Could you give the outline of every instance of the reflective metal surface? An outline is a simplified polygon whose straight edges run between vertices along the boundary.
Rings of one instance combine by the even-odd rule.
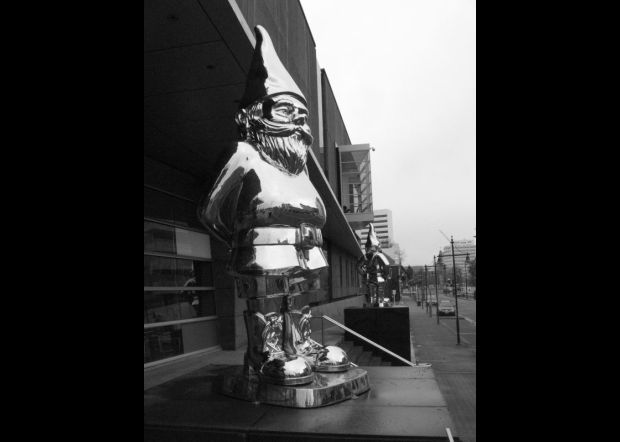
[[[229,265],[230,273],[239,277],[261,275],[297,277],[307,277],[328,265],[322,250],[321,229],[325,223],[326,213],[323,201],[310,181],[306,167],[307,151],[312,142],[305,98],[278,58],[270,38],[264,28],[256,26],[257,42],[246,86],[246,91],[236,118],[243,140],[237,143],[234,152],[219,175],[211,191],[199,204],[198,217],[212,234],[226,243],[233,250]]]
[[[297,318],[297,330],[296,337],[298,337],[295,342],[297,354],[304,356],[309,362],[315,371],[322,372],[334,372],[345,371],[351,367],[347,353],[339,347],[335,346],[323,346],[310,338],[311,330],[310,326],[311,312],[309,306],[304,306],[301,311],[295,310],[291,312],[293,316]]]
[[[315,370],[321,372],[338,372],[348,370],[351,364],[345,351],[336,346],[327,346],[317,353],[315,360]]]
[[[305,358],[298,356],[293,356],[283,353],[274,357],[263,364],[260,371],[260,379],[270,383],[285,385],[300,385],[312,382],[314,380],[312,367]]]
[[[263,27],[256,26],[257,41],[246,84],[246,89],[235,118],[240,130],[241,140],[237,142],[228,161],[219,174],[210,192],[201,201],[198,208],[198,218],[211,234],[227,244],[231,251],[227,271],[236,278],[236,287],[239,295],[247,298],[247,309],[244,313],[248,342],[244,363],[244,374],[248,379],[256,377],[262,383],[290,386],[310,383],[315,379],[313,371],[343,371],[351,367],[346,353],[337,347],[324,347],[310,339],[310,310],[306,307],[300,311],[292,309],[294,284],[319,277],[319,272],[328,265],[323,250],[322,228],[326,220],[325,205],[309,178],[306,165],[308,150],[313,140],[308,123],[307,100],[279,59],[269,36]]]
[[[248,401],[295,408],[313,408],[335,404],[362,394],[368,391],[370,387],[367,371],[360,368],[353,368],[345,372],[337,373],[314,373],[312,382],[305,385],[296,385],[285,386],[261,382],[257,376],[246,376],[237,368],[221,374],[215,385],[216,390],[225,395]]]
[[[365,246],[365,255],[358,260],[357,269],[362,276],[367,288],[367,299],[368,303],[376,307],[383,304],[381,297],[381,292],[385,285],[385,277],[387,277],[389,270],[389,262],[387,258],[381,251],[380,243],[377,239],[373,223],[369,223],[367,239]]]

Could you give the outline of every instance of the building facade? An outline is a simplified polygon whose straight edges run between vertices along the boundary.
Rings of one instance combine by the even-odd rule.
[[[317,63],[314,41],[300,3],[296,1],[268,2],[260,0],[199,0],[182,2],[158,0],[144,2],[144,368],[168,361],[219,349],[230,350],[246,347],[247,339],[243,316],[246,300],[238,297],[233,278],[225,272],[229,254],[227,246],[207,233],[197,218],[197,203],[211,188],[223,166],[231,155],[230,146],[239,136],[234,117],[245,88],[246,77],[256,41],[252,30],[257,23],[267,28],[280,58],[308,101],[309,123],[314,139],[307,162],[309,178],[325,203],[327,220],[323,229],[324,249],[329,265],[315,284],[295,299],[296,308],[309,303],[314,313],[324,313],[341,320],[343,308],[364,303],[356,262],[363,252],[342,208],[338,146],[351,144],[326,73]]]
[[[457,268],[465,269],[466,254],[469,253],[470,261],[476,260],[476,243],[472,240],[454,240],[454,260]],[[442,253],[443,258],[442,260],[446,267],[451,269],[453,265],[452,254],[452,249],[451,245],[448,245],[443,248]]]

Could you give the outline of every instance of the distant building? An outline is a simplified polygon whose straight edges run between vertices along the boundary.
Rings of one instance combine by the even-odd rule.
[[[470,263],[474,261],[476,257],[476,243],[472,240],[454,240],[454,252],[455,256],[454,259],[457,268],[464,268],[466,256],[469,252],[470,259]],[[453,262],[451,245],[447,245],[442,249],[443,261],[447,268],[452,268]],[[463,256],[456,256],[461,255]]]
[[[373,218],[372,222],[375,228],[376,235],[384,252],[387,251],[384,249],[390,249],[394,246],[393,239],[392,211],[388,209],[381,209],[373,211]],[[361,246],[364,247],[368,232],[367,224],[366,227],[357,231],[361,238]],[[387,250],[388,254],[391,250]],[[390,254],[394,257],[394,253]]]
[[[368,144],[348,144],[344,145],[336,143],[338,151],[338,163],[340,175],[340,198],[342,207],[347,221],[353,229],[359,229],[364,227],[373,220],[372,187],[370,155],[371,146]]]

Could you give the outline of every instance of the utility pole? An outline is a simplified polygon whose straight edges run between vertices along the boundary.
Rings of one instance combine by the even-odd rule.
[[[433,315],[433,309],[432,296],[428,296],[428,267],[425,263],[424,268],[424,281],[426,293],[426,310],[428,311],[428,315],[432,317]]]
[[[433,258],[434,266],[435,281],[435,285],[436,301],[437,301],[436,308],[436,319],[438,325],[439,323],[438,304],[439,304],[438,299],[438,282],[436,262],[436,257],[434,254]]]
[[[458,300],[457,292],[456,277],[456,269],[454,249],[454,243],[452,235],[450,241],[452,250],[453,270],[453,291],[455,300],[456,320],[457,344],[460,344],[460,329],[459,323]]]
[[[429,305],[429,299],[428,280],[427,267],[425,264],[425,306],[428,313]]]
[[[468,271],[467,267],[469,263],[470,260],[469,253],[467,253],[466,258],[464,262],[465,272],[465,298],[468,299],[468,287],[467,289],[468,284],[467,275]]]

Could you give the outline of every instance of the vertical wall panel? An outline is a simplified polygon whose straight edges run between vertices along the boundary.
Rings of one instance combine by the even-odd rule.
[[[341,115],[332,89],[327,74],[323,68],[321,71],[321,79],[322,93],[324,98],[323,105],[324,145],[325,150],[324,155],[329,183],[337,197],[340,198],[340,191],[337,162],[337,155],[336,144],[341,145],[345,145],[352,144],[345,125]]]

